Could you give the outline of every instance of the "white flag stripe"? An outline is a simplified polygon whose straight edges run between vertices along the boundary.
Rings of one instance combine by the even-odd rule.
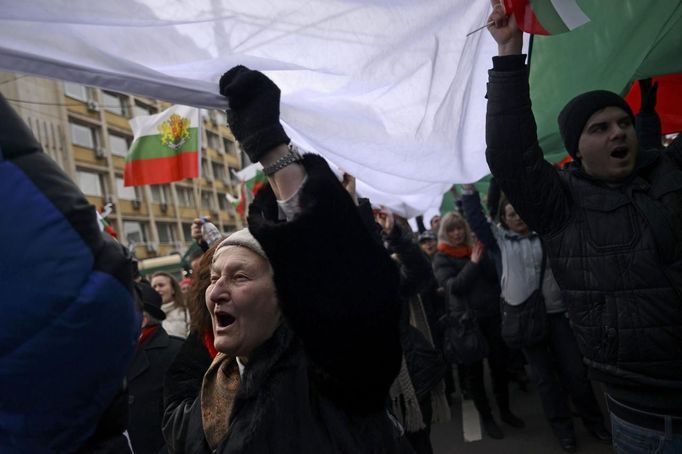
[[[158,127],[161,123],[169,119],[173,114],[177,114],[190,120],[190,127],[195,128],[199,127],[200,121],[200,116],[199,109],[192,107],[179,105],[175,105],[157,114],[142,116],[137,116],[129,120],[129,122],[135,138],[143,136],[159,134]]]
[[[581,26],[590,21],[589,17],[585,15],[585,14],[575,0],[551,0],[551,2],[556,11],[569,30],[573,30],[578,27]]]
[[[258,171],[258,170],[262,170],[263,166],[259,163],[255,163],[257,164],[252,164],[235,173],[236,177],[241,181],[246,181],[251,179],[255,177]]]

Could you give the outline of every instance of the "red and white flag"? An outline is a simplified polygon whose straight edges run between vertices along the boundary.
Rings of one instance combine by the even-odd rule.
[[[590,21],[575,0],[504,0],[505,11],[515,16],[519,28],[527,33],[541,35],[553,35],[568,32]]]

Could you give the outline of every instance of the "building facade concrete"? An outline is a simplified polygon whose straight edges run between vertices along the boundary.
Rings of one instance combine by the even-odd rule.
[[[209,216],[222,232],[228,232],[241,227],[242,223],[226,196],[238,197],[239,184],[232,172],[241,169],[244,156],[226,124],[224,111],[202,111],[202,127],[201,178],[159,185],[128,187],[123,186],[123,173],[125,156],[134,138],[128,120],[135,116],[155,114],[170,106],[167,102],[77,84],[5,72],[0,72],[0,91],[29,125],[47,153],[78,185],[92,204],[101,212],[107,204],[111,203],[114,211],[107,218],[119,235],[119,240],[130,249],[139,260],[177,253],[184,254],[191,242],[190,229],[193,220],[198,215]]]

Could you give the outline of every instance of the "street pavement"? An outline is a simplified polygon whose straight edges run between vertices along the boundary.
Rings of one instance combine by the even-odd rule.
[[[480,453],[493,454],[555,454],[565,453],[559,445],[544,417],[538,394],[531,383],[527,392],[521,392],[516,384],[510,384],[511,406],[513,412],[524,420],[526,425],[524,429],[516,429],[502,423],[495,412],[495,416],[506,437],[501,440],[490,439],[481,431],[478,415],[471,400],[462,401],[459,395],[451,408],[453,415],[452,421],[433,425],[431,436],[434,454],[476,454]],[[612,447],[596,440],[585,430],[579,418],[574,418],[577,438],[578,453],[591,454],[612,454]],[[487,383],[491,405],[495,410],[494,399],[491,392],[491,385]],[[602,392],[595,386],[596,395],[600,398]]]

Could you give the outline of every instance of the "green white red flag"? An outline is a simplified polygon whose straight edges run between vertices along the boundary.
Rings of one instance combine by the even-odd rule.
[[[578,4],[576,0],[504,0],[505,11],[515,16],[519,28],[527,33],[541,35],[554,35],[571,31],[590,21]]]
[[[167,183],[200,176],[200,152],[201,148],[200,117],[199,109],[186,106],[175,105],[157,115],[139,116],[130,120],[130,124],[134,134],[134,140],[126,159],[124,171],[124,186],[134,186]]]
[[[235,172],[235,176],[240,180],[240,196],[238,200],[232,202],[235,207],[237,213],[243,218],[245,217],[248,206],[253,199],[253,198],[267,182],[267,178],[263,173],[261,164],[252,164],[237,172]]]

